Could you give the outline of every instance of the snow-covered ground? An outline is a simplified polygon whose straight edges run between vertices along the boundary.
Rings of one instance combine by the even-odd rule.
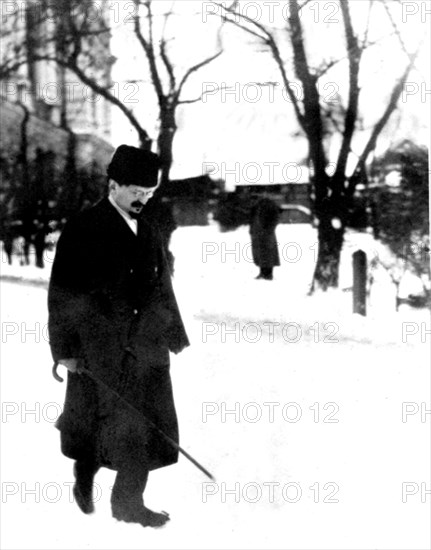
[[[33,267],[7,266],[2,255],[1,274],[10,278],[2,282],[1,452],[2,494],[1,548],[9,549],[124,549],[128,548],[191,549],[421,549],[430,548],[429,440],[430,424],[430,327],[429,312],[402,307],[395,313],[395,290],[383,272],[376,278],[365,318],[351,314],[351,252],[359,246],[372,255],[376,244],[368,237],[349,236],[343,253],[340,290],[317,296],[307,296],[317,250],[315,231],[308,226],[284,225],[277,232],[282,261],[272,282],[257,280],[246,227],[231,233],[220,233],[216,226],[181,228],[174,233],[172,247],[176,259],[175,288],[192,345],[179,356],[172,356],[172,375],[183,446],[216,476],[213,483],[182,457],[177,465],[152,473],[145,496],[148,506],[169,511],[172,519],[163,530],[152,530],[116,522],[110,517],[109,496],[115,473],[103,469],[97,476],[96,515],[84,516],[70,497],[73,480],[71,462],[60,454],[58,432],[52,426],[62,407],[65,387],[51,378],[51,362],[46,332],[46,287],[51,262],[43,271]]]

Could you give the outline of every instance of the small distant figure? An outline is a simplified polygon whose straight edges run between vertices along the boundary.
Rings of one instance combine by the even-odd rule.
[[[261,269],[256,279],[273,280],[273,268],[280,265],[280,262],[276,237],[275,230],[279,220],[280,210],[276,203],[272,200],[268,198],[260,198],[252,209],[251,213],[250,230],[252,248],[253,262]]]
[[[34,235],[34,230],[33,221],[25,219],[19,224],[21,225],[20,236],[21,236],[20,243],[20,266],[30,265],[30,247],[33,241]]]
[[[15,236],[11,222],[7,221],[4,225],[2,234],[2,238],[4,246],[4,250],[6,254],[8,265],[12,265],[13,248]]]
[[[44,252],[47,246],[46,241],[47,230],[44,223],[38,220],[34,220],[35,231],[33,240],[34,244],[36,259],[36,267],[43,269],[45,265],[44,262]]]

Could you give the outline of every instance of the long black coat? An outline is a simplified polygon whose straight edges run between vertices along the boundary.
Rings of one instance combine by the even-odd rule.
[[[261,198],[253,208],[251,212],[250,231],[253,260],[256,265],[262,268],[271,268],[275,266],[279,266],[280,262],[275,231],[279,218],[279,209],[276,203],[270,199]]]
[[[165,254],[158,234],[143,220],[138,220],[138,236],[134,235],[121,216],[106,198],[67,223],[58,242],[48,293],[50,345],[54,359],[76,358],[99,379],[120,394],[178,443],[178,428],[169,370],[169,351],[177,353],[189,344],[173,291]],[[57,424],[61,432],[62,452],[72,459],[93,457],[100,465],[118,470],[125,461],[135,460],[153,469],[177,462],[178,452],[154,431],[142,417],[85,374],[68,373],[65,406]]]

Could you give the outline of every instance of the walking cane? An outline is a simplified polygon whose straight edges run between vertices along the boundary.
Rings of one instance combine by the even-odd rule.
[[[81,367],[80,372],[85,374],[91,378],[94,381],[99,384],[109,392],[116,396],[120,401],[126,405],[132,410],[137,413],[169,443],[174,447],[193,464],[207,476],[210,480],[215,481],[215,479],[211,473],[207,470],[175,441],[162,431],[159,427],[140,411],[137,409],[118,393],[97,377],[88,369]],[[52,371],[53,377],[59,382],[63,382],[64,380],[57,372],[58,363],[57,361],[53,363]]]

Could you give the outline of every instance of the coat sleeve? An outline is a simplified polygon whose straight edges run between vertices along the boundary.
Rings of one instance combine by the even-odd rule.
[[[84,281],[83,273],[86,260],[85,240],[78,223],[68,222],[65,227],[59,239],[51,275],[48,293],[48,328],[52,355],[55,360],[66,358],[80,358],[81,348],[79,336],[79,328],[85,316],[85,300],[83,291]]]
[[[168,262],[165,249],[159,236],[157,238],[159,245],[158,249],[159,263],[159,283],[158,314],[164,318],[164,322],[165,328],[163,332],[163,337],[167,344],[170,351],[177,354],[190,345],[176,299],[172,284],[171,273]]]

